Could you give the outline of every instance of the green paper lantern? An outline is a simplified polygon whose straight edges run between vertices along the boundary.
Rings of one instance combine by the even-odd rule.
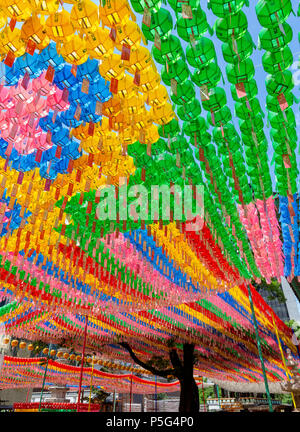
[[[200,70],[195,71],[191,78],[192,78],[192,80],[197,86],[201,87],[205,85],[209,88],[214,87],[218,84],[221,78],[221,72],[219,66],[214,63],[209,63],[208,65],[204,67]]]
[[[235,104],[235,112],[237,117],[241,119],[245,120],[249,118],[249,115],[254,116],[259,115],[257,114],[262,114],[262,110],[260,106],[260,104],[257,98],[252,98],[248,103],[250,107],[250,110],[245,102],[240,102]]]
[[[208,122],[213,126],[219,126],[224,125],[230,121],[231,121],[232,117],[230,109],[226,106],[225,106],[216,112],[208,113],[207,118]]]
[[[159,10],[160,6],[161,8],[162,1],[160,0],[147,0],[147,2],[144,0],[130,0],[131,2],[132,7],[136,13],[144,14],[145,7],[151,11],[154,10]]]
[[[248,24],[246,16],[242,11],[240,11],[233,15],[229,14],[224,18],[220,19],[220,18],[216,20],[215,27],[217,37],[223,42],[230,42],[233,37],[236,41],[241,37],[247,32]]]
[[[171,93],[171,99],[176,105],[180,105],[191,102],[195,97],[195,89],[193,83],[189,80],[188,79],[182,83],[177,85],[176,91],[176,95],[173,93]]]
[[[280,23],[286,21],[292,11],[292,5],[290,0],[273,0],[271,1],[267,0],[260,0],[255,7],[258,20],[261,25],[266,28],[271,28],[276,26]]]
[[[265,81],[266,83],[266,88],[267,92],[271,95],[276,95],[285,94],[289,92],[294,86],[293,83],[293,79],[292,72],[288,70],[284,70],[286,71],[277,72],[275,75],[271,75],[267,77]]]
[[[227,65],[226,67],[226,71],[227,77],[229,82],[235,84],[240,83],[244,83],[249,81],[254,77],[255,71],[253,63],[251,59],[246,59],[246,60],[238,64],[231,65]]]
[[[288,43],[290,43],[293,37],[293,32],[291,26],[287,23],[284,22],[281,27],[277,26],[273,27],[269,29],[264,29],[260,31],[259,35],[260,47],[266,51],[273,52],[281,51],[279,50],[283,49]]]
[[[224,142],[225,140],[229,142],[230,141],[237,137],[238,137],[238,135],[234,127],[231,123],[230,123],[222,127],[215,127],[213,130],[213,139],[216,143],[220,142]]]
[[[187,149],[187,150],[181,153],[180,156],[180,162],[182,166],[188,166],[195,162],[194,161],[194,160],[192,152],[190,149]]]
[[[282,71],[289,68],[293,63],[293,55],[289,47],[284,47],[281,51],[270,53],[272,52],[267,52],[263,55],[262,60],[263,67],[266,72],[272,75],[272,74],[276,74],[278,71]]]
[[[174,63],[170,64],[168,67],[164,66],[163,67],[161,73],[161,77],[164,83],[169,86],[171,85],[171,79],[175,79],[178,83],[183,83],[189,76],[189,70],[185,61],[181,60],[179,60]]]
[[[212,88],[209,93],[209,99],[207,100],[202,100],[202,104],[203,108],[207,111],[217,111],[221,109],[227,102],[226,94],[223,88],[219,87],[215,87],[217,88]]]
[[[176,13],[177,14],[182,12],[182,5],[186,5],[191,7],[193,9],[197,9],[200,4],[200,0],[187,0],[183,1],[177,0],[168,0],[168,2],[171,7]]]
[[[277,96],[267,95],[266,102],[266,106],[269,111],[276,112],[281,112],[282,110],[278,100],[278,98]],[[293,105],[294,99],[294,94],[293,96],[292,92],[286,92],[284,96],[289,107]]]
[[[158,128],[158,132],[160,136],[165,138],[172,137],[173,137],[179,134],[180,133],[180,129],[178,121],[176,119],[172,119],[168,124],[164,125],[160,125]]]
[[[236,64],[247,59],[252,53],[254,45],[250,34],[247,31],[244,36],[241,37],[235,41],[231,40],[227,43],[222,44],[222,51],[224,59],[226,63]]]
[[[160,138],[157,142],[152,144],[151,147],[151,153],[153,156],[157,156],[161,154],[165,154],[163,153],[169,150],[168,149],[166,142],[162,139]],[[129,149],[129,146],[128,147]]]
[[[286,142],[273,142],[273,146],[275,153],[281,154],[288,154],[289,152],[289,148],[291,151],[295,151],[297,147],[297,141],[292,141],[291,139],[288,143],[288,147]]]
[[[185,59],[184,51],[182,47],[181,42],[176,36],[171,35],[166,39],[162,40],[160,50],[153,44],[152,50],[152,54],[155,60],[159,63],[165,65],[166,63],[170,64],[177,61],[181,59]]]
[[[177,136],[177,137],[170,140],[170,149],[172,153],[182,152],[190,148],[185,138],[180,136]]]
[[[206,15],[202,9],[198,8],[198,9],[192,9],[193,19],[187,19],[181,16],[177,21],[177,30],[179,37],[180,37],[187,42],[193,41],[194,40],[198,40],[201,36],[203,34],[208,30],[208,25]]]
[[[249,145],[245,143],[244,149],[245,147],[245,153],[247,160],[249,160],[253,158],[254,153],[258,152],[261,162],[262,160],[262,155],[267,152],[268,148],[268,143],[266,139],[263,140],[257,144],[257,150],[256,147],[253,145]],[[268,158],[266,157],[268,156],[264,155],[265,158]]]
[[[189,44],[186,50],[186,57],[189,64],[193,67],[200,68],[215,60],[216,60],[216,54],[213,42],[209,39],[205,37],[201,37],[195,44]]]
[[[260,130],[255,131],[255,135],[252,135],[252,133],[241,134],[241,138],[244,144],[249,146],[252,148],[254,148],[261,143],[261,142],[266,140],[266,137],[263,130],[262,129]]]
[[[270,135],[271,137],[274,141],[279,143],[287,139],[291,141],[297,141],[298,138],[297,135],[295,128],[285,127],[287,128],[275,129],[271,129],[270,131]]]
[[[177,113],[180,119],[184,121],[188,121],[193,119],[197,117],[201,114],[201,108],[200,103],[198,99],[194,99],[190,102],[182,105],[178,108]]]
[[[257,116],[250,118],[252,119],[244,120],[239,120],[239,124],[241,132],[244,134],[251,133],[252,129],[256,131],[259,130],[263,129],[264,125],[264,123],[261,115],[255,115]]]
[[[172,30],[173,26],[173,21],[170,12],[165,9],[161,8],[157,11],[151,11],[151,23],[149,27],[143,23],[142,26],[142,31],[144,35],[147,40],[154,41],[156,32],[161,39],[167,38]]]
[[[275,129],[280,129],[284,127],[284,125],[290,127],[295,128],[296,126],[296,122],[294,113],[291,107],[290,109],[286,109],[284,112],[274,113],[270,112],[268,116],[270,121],[271,127]]]
[[[211,135],[207,132],[202,133],[198,132],[190,139],[189,143],[193,146],[200,147],[198,146],[204,147],[208,145],[211,141]],[[198,160],[199,158],[199,154],[196,150],[195,155]]]
[[[245,91],[246,95],[247,96],[239,97],[235,85],[231,85],[231,92],[233,99],[237,102],[244,101],[246,97],[249,101],[253,98],[257,96],[258,92],[257,84],[256,83],[255,79],[252,79],[247,82],[243,82]]]
[[[207,127],[206,123],[203,117],[199,116],[198,117],[193,119],[194,120],[187,122],[186,120],[183,124],[183,128],[184,134],[188,136],[193,138],[194,136],[194,134],[200,133],[206,131]]]
[[[208,3],[208,8],[211,9],[214,14],[219,17],[222,18],[232,14],[235,14],[240,11],[245,3],[248,3],[244,0],[230,0],[232,1],[224,0],[209,0]]]

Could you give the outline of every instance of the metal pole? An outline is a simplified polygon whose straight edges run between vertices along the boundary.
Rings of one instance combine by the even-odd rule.
[[[27,393],[26,400],[26,404],[28,402],[29,392],[30,392],[30,388],[29,386]]]
[[[204,409],[205,413],[207,411],[206,408],[206,402],[204,393],[203,378],[202,376],[202,389],[203,397]]]
[[[157,377],[155,374],[155,412],[159,411],[158,410],[158,406],[157,393]]]
[[[271,412],[273,412],[273,408],[270,394],[269,389],[267,377],[265,367],[261,349],[260,339],[256,318],[254,307],[252,299],[252,295],[251,290],[249,285],[247,285],[248,290],[249,300],[251,308],[255,331],[256,338],[258,350],[260,361],[261,363],[264,380],[267,397],[268,398],[269,410]]]
[[[85,319],[85,325],[84,338],[82,356],[81,367],[80,374],[80,378],[78,395],[77,408],[77,412],[79,412],[79,407],[81,396],[82,381],[83,373],[84,357],[85,353],[86,339],[87,332],[88,316],[86,316]]]
[[[46,377],[48,366],[49,356],[50,358],[50,352],[52,348],[52,344],[50,344],[49,347],[48,351],[47,358],[46,366],[44,375],[43,380],[41,394],[40,398],[39,407],[38,411],[40,412],[42,399],[43,396],[44,388]]]
[[[44,375],[43,380],[42,388],[41,393],[39,407],[38,411],[40,412],[42,399],[43,395],[45,382],[48,366],[49,357],[47,357],[47,361]]]
[[[219,393],[219,386],[216,384],[217,395],[219,408],[221,408],[220,400]]]
[[[113,412],[115,412],[116,408],[116,392],[114,389],[113,400]]]
[[[89,401],[88,412],[90,412],[91,399],[92,387],[93,376],[94,366],[94,355],[92,358],[92,370],[91,377],[90,386]]]
[[[132,397],[132,376],[131,374],[130,387],[130,413],[131,411]]]
[[[280,351],[283,365],[284,367],[287,378],[288,381],[290,382],[289,372],[287,367],[281,343],[277,327],[275,321],[273,312],[272,314],[273,324],[274,326],[278,344],[279,346]],[[292,391],[291,393],[292,399],[295,410],[296,409],[296,405],[294,395]]]

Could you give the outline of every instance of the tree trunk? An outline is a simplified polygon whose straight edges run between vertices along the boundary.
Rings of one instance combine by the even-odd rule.
[[[189,412],[194,413],[199,412],[199,394],[198,387],[193,377],[192,379],[184,379],[180,381],[180,397],[179,412],[185,413]]]
[[[180,397],[179,412],[199,412],[199,394],[198,387],[195,380],[193,376],[193,372],[194,364],[193,366],[194,354],[194,344],[184,344],[184,350],[182,372],[180,379],[180,390],[181,388]]]

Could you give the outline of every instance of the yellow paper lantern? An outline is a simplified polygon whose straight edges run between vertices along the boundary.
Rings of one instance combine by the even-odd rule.
[[[148,113],[145,109],[143,112],[133,116],[134,123],[133,127],[139,131],[144,129],[150,126],[153,122],[153,121],[149,111]]]
[[[130,73],[134,74],[138,71],[139,72],[145,70],[147,70],[151,65],[152,67],[153,61],[151,55],[148,49],[144,47],[140,46],[137,49],[132,52],[131,52],[129,60],[124,60],[124,66]]]
[[[148,69],[141,72],[140,73],[140,83],[138,87],[140,91],[144,92],[144,93],[157,89],[160,84],[161,79],[159,74],[149,67]]]
[[[163,105],[169,100],[169,96],[167,91],[165,87],[164,86],[160,86],[153,90],[152,90],[144,95],[144,100],[145,98],[146,103],[154,107],[154,106],[158,106]]]
[[[91,363],[92,362],[92,358],[90,357],[88,357],[87,360],[88,363]]]
[[[136,23],[132,21],[128,21],[125,25],[117,29],[116,36],[116,41],[115,43],[118,50],[122,51],[123,44],[131,48],[131,52],[135,50],[139,47],[141,41],[142,35],[141,31],[139,27]]]
[[[50,352],[51,357],[52,356],[55,356],[56,352],[56,350],[52,349]]]
[[[111,1],[106,1],[105,5],[101,7],[101,2],[99,8],[99,15],[103,25],[110,27],[119,27],[125,24],[129,19],[131,15],[131,9],[127,1],[128,0],[109,0]]]
[[[109,31],[104,28],[98,28],[93,32],[87,32],[86,41],[86,46],[88,54],[93,58],[98,59],[103,59],[104,57],[111,56],[113,52],[114,48],[114,44],[109,35]]]
[[[42,44],[39,44],[38,48],[40,51],[47,47],[49,45],[50,41],[49,37],[47,35],[44,40],[40,43]]]
[[[28,348],[29,351],[32,351],[34,347],[33,344],[29,344],[27,348]]]
[[[26,343],[24,342],[20,342],[19,347],[21,349],[25,349],[26,347]]]
[[[87,139],[89,136],[88,130],[88,126],[86,125],[81,125],[76,128],[73,129],[73,137],[74,137],[80,140],[83,139]]]
[[[59,352],[58,350],[57,355],[58,358],[62,358],[64,353],[60,351]]]
[[[99,67],[99,72],[101,76],[109,81],[113,78],[120,80],[124,75],[125,70],[123,66],[122,65],[120,55],[114,54],[113,54],[109,57],[104,59]]]
[[[121,100],[123,99],[127,100],[126,99],[134,95],[137,91],[136,87],[131,76],[126,74],[122,78],[118,80],[118,88],[117,95]],[[123,105],[123,100],[122,103]]]
[[[72,8],[70,18],[71,16],[71,22],[75,29],[86,31],[94,31],[99,25],[98,7],[92,1],[88,0],[84,0],[76,3]]]
[[[69,357],[70,357],[68,353],[64,353],[63,356],[63,358],[67,360]]]
[[[60,0],[31,0],[31,2],[35,7],[37,12],[43,15],[48,15],[56,13],[59,7],[60,2],[58,1]]]
[[[49,349],[47,348],[45,348],[42,350],[43,354],[48,355],[49,351]]]
[[[5,23],[6,25],[7,19],[4,14],[3,10],[0,7],[0,28],[4,27]]]
[[[117,115],[118,116],[113,116],[111,120],[111,125],[113,130],[121,132],[130,127],[131,126],[131,122],[129,118],[124,114],[122,112]]]
[[[9,338],[5,337],[3,340],[4,345],[5,344],[8,344],[10,340]]]
[[[124,100],[123,105],[123,110],[127,111],[128,114],[131,115],[140,113],[145,108],[144,103],[143,97],[142,97],[139,95],[132,95],[132,96]]]
[[[11,345],[12,347],[16,347],[18,345],[18,341],[16,340],[12,340]]]
[[[48,45],[50,41],[47,35],[46,28],[42,24],[40,20],[37,16],[33,16],[24,22],[24,23],[21,30],[21,38],[26,42],[28,42],[28,40],[32,40],[36,45],[38,49],[41,49],[41,45],[43,47],[42,50],[45,46],[45,38],[48,43]]]
[[[71,354],[70,356],[70,360],[73,361],[74,361],[76,357],[75,354]]]
[[[81,360],[81,356],[79,355],[77,355],[76,358],[77,361],[80,361]]]
[[[74,35],[72,39],[63,44],[60,53],[65,60],[70,63],[75,65],[79,65],[84,63],[87,61],[88,57],[85,41],[82,40],[78,35]]]
[[[95,133],[99,136],[103,137],[110,133],[109,128],[109,120],[107,117],[103,117],[102,120],[101,125],[100,122],[96,124]]]
[[[110,99],[102,105],[102,112],[106,117],[114,116],[118,115],[121,111],[121,99],[116,96],[114,96],[114,97]],[[107,121],[107,127],[108,125],[108,119]]]
[[[133,129],[125,129],[120,135],[123,143],[128,146],[129,145],[135,143],[138,139],[139,135],[137,130]]]
[[[46,21],[46,27],[47,33],[50,38],[56,42],[66,42],[72,38],[74,33],[73,27],[70,21],[70,14],[64,10],[50,15]]]
[[[85,139],[81,141],[81,146],[83,150],[89,153],[98,153],[99,151],[99,136],[98,136],[94,134],[94,135]]]
[[[145,128],[141,128],[140,131],[139,140],[142,144],[146,144],[158,142],[159,136],[157,128],[154,124],[151,124],[151,125]]]
[[[14,55],[15,57],[19,57],[23,55],[25,52],[25,45],[23,41],[21,39],[21,30],[17,28],[15,28],[13,32],[11,31],[9,26],[0,32],[0,49],[2,52],[1,48],[3,48],[4,52],[8,53],[10,50]]]
[[[174,113],[171,105],[167,103],[166,104],[157,106],[154,106],[150,111],[150,115],[152,115],[153,119],[154,122],[158,124],[163,125],[169,123],[174,117]]]
[[[7,14],[9,17],[13,18],[13,17],[18,21],[23,21],[27,19],[31,16],[32,11],[32,7],[29,1],[27,0],[2,0],[2,5],[3,9]]]

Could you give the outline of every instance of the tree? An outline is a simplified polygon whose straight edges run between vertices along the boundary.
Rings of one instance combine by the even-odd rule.
[[[288,404],[292,405],[293,401],[292,403],[292,398],[291,394],[287,394],[287,393],[285,394],[277,394],[277,397],[280,401],[281,399],[282,404]]]
[[[107,398],[110,394],[96,387],[92,386],[91,390],[92,394],[91,399],[91,403],[101,403],[105,402]],[[83,400],[85,401],[89,401],[89,397],[84,397]]]
[[[277,299],[280,303],[284,303],[286,300],[283,293],[280,282],[274,279],[272,280],[270,284],[269,285],[263,277],[261,281],[258,285],[255,281],[252,281],[252,285],[256,288],[259,293],[261,289],[267,292],[268,292],[268,300],[272,300]]]
[[[199,393],[200,403],[202,404],[207,403],[207,398],[211,397],[215,397],[214,388],[213,384],[212,386],[208,387],[207,387],[202,390],[202,388],[199,388]],[[204,393],[204,399],[203,396],[203,391]]]
[[[157,356],[152,358],[149,362],[144,362],[138,358],[130,346],[127,342],[120,342],[119,344],[127,350],[134,362],[155,375],[165,378],[173,377],[178,379],[180,384],[180,395],[179,412],[199,412],[199,393],[197,384],[193,376],[193,371],[195,359],[194,351],[195,345],[191,343],[183,343],[183,355],[181,360],[179,356],[174,341],[169,341],[169,362],[162,358]],[[170,361],[172,367],[166,368]]]

